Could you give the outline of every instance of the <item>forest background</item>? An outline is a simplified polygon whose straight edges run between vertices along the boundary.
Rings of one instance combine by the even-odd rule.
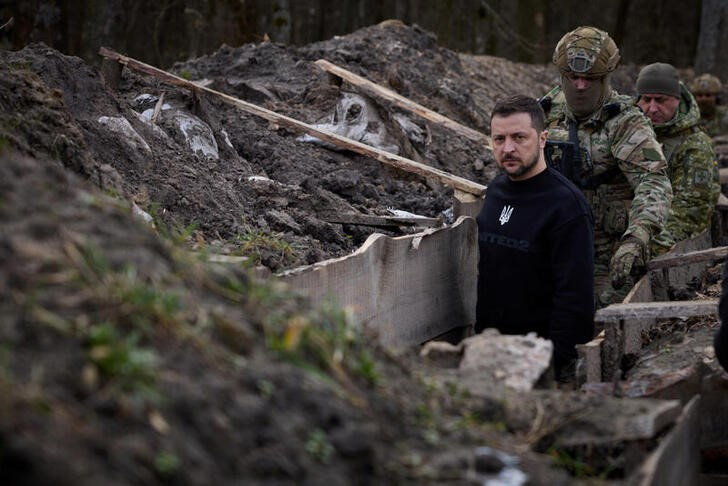
[[[390,19],[398,19],[407,24],[416,24],[436,34],[440,45],[460,52],[498,56],[517,62],[548,63],[557,40],[566,32],[579,25],[593,25],[608,31],[619,45],[624,63],[645,64],[658,61],[669,62],[680,68],[694,68],[696,73],[712,72],[725,81],[728,77],[728,31],[721,27],[728,22],[728,0],[598,0],[587,2],[580,0],[393,0],[113,0],[101,2],[89,0],[0,0],[0,25],[12,21],[0,31],[0,48],[19,49],[32,42],[42,42],[66,54],[78,56],[93,64],[99,64],[98,47],[104,45],[151,64],[165,68],[177,62],[212,53],[222,45],[237,46],[266,39],[282,44],[303,45],[349,33],[359,28]]]

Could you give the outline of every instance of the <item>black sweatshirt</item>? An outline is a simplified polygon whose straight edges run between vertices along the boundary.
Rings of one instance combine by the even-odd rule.
[[[522,181],[513,181],[501,173],[488,187],[484,206],[477,218],[480,257],[479,266],[476,332],[492,326],[505,334],[523,334],[533,332],[554,342],[554,361],[563,363],[576,357],[575,344],[588,342],[594,337],[594,295],[593,220],[590,209],[581,191],[554,169],[549,168],[535,176]]]

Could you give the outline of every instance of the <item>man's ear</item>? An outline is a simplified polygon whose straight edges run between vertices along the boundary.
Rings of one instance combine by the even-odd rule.
[[[540,148],[544,148],[548,137],[548,130],[543,130],[539,135],[539,144]]]

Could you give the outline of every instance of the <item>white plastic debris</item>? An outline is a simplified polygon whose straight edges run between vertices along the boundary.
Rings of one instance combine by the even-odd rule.
[[[153,217],[148,213],[141,209],[136,203],[132,202],[132,214],[151,226],[154,227]]]
[[[393,208],[390,207],[386,209],[390,212],[390,214],[396,217],[417,218],[427,218],[427,216],[419,215],[406,211]]]
[[[313,126],[319,129],[339,135],[365,144],[393,154],[399,154],[399,147],[391,139],[387,132],[384,124],[373,106],[362,96],[351,93],[344,93],[335,110],[329,123],[318,124]],[[310,135],[306,134],[296,139],[305,142],[312,142],[336,150],[341,148]]]
[[[174,122],[183,135],[189,147],[194,153],[217,160],[219,157],[218,146],[211,128],[205,123],[198,118],[190,114],[180,111],[176,111],[171,116]]]
[[[234,147],[231,142],[228,134],[225,129],[221,129],[221,134],[223,135],[226,146],[227,144],[229,148],[234,149]]]
[[[144,139],[137,133],[126,118],[122,117],[111,117],[103,116],[98,119],[98,123],[115,133],[122,136],[122,139],[136,151],[140,150],[145,152],[147,155],[151,155],[151,149]]]
[[[476,477],[478,482],[484,486],[521,486],[527,484],[528,476],[518,468],[519,462],[519,457],[485,446],[482,446],[475,449],[476,463]],[[481,462],[492,465],[498,465],[501,469],[492,471],[478,471],[477,465]],[[491,469],[498,469],[496,466]]]
[[[148,123],[151,122],[152,117],[154,113],[154,108],[150,108],[143,111],[140,115],[140,119]],[[165,103],[164,102],[161,108],[162,111],[166,110],[170,110],[172,108],[170,104]]]

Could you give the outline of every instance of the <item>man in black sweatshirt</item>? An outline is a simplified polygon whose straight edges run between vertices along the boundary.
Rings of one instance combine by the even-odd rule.
[[[557,381],[573,382],[576,357],[575,344],[588,342],[594,336],[594,292],[593,219],[588,205],[581,191],[557,171],[545,164],[544,149],[547,137],[543,110],[536,100],[521,94],[497,103],[491,116],[491,135],[495,160],[503,172],[494,179],[488,188],[484,206],[477,218],[480,257],[475,331],[480,332],[486,328],[495,328],[505,334],[525,334],[533,331],[554,343],[554,365]]]

